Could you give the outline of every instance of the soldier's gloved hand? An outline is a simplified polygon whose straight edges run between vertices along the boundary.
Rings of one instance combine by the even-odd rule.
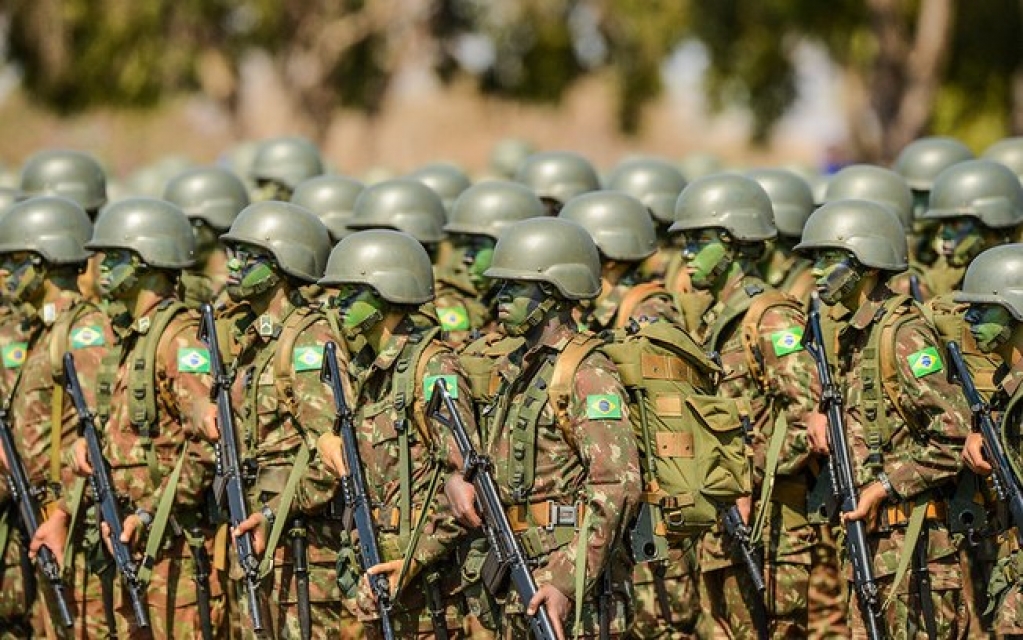
[[[887,493],[883,485],[878,482],[873,482],[868,485],[860,492],[857,508],[853,511],[842,514],[842,522],[861,520],[865,520],[868,529],[873,529],[876,525],[878,512],[886,497]]]
[[[342,441],[341,437],[332,433],[324,433],[318,438],[316,446],[317,451],[325,466],[329,472],[338,477],[345,477],[349,473],[342,449]]]
[[[993,469],[989,462],[985,458],[983,452],[983,438],[981,434],[973,432],[967,436],[963,452],[963,457],[964,461],[971,470],[981,475],[985,476],[990,475]]]
[[[483,522],[476,509],[475,500],[475,489],[473,485],[465,480],[461,473],[451,473],[445,483],[444,491],[456,519],[463,524],[474,529],[482,526]]]
[[[39,525],[29,544],[29,558],[34,561],[41,547],[45,546],[50,549],[59,565],[63,566],[65,544],[67,539],[70,516],[67,512],[60,508],[55,508],[46,520]]]
[[[86,477],[92,474],[93,469],[89,461],[87,446],[86,442],[84,438],[79,438],[73,443],[71,453],[72,469],[76,476]]]
[[[822,456],[826,456],[830,454],[830,449],[827,432],[828,427],[827,416],[819,412],[814,412],[807,415],[806,422],[808,443],[810,450],[814,453]]]
[[[240,523],[232,531],[233,536],[237,538],[250,530],[253,534],[253,550],[256,555],[262,555],[265,549],[266,543],[268,523],[266,518],[261,511],[255,511],[245,520]]]
[[[531,616],[535,615],[541,605],[545,605],[558,640],[565,640],[563,624],[567,618],[570,607],[570,602],[568,597],[555,587],[550,584],[545,584],[540,587],[527,606],[526,614]]]

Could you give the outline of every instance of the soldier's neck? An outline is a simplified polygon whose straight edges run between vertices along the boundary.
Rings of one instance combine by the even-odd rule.
[[[291,290],[290,286],[283,277],[275,286],[260,295],[249,298],[248,302],[253,313],[257,317],[265,313],[272,308],[277,308],[288,299]]]
[[[574,329],[577,325],[572,315],[572,307],[566,304],[565,308],[554,311],[549,315],[547,320],[539,325],[526,336],[528,341],[532,345],[548,343],[552,337],[566,326],[570,327]]]
[[[635,263],[627,262],[623,262],[609,261],[602,264],[602,277],[604,281],[605,289],[602,294],[606,294],[608,289],[612,288],[618,284],[630,271]]]
[[[881,279],[878,271],[869,271],[863,277],[850,294],[841,301],[844,306],[852,312],[854,312],[869,301],[878,299],[884,296],[887,289]]]
[[[43,284],[41,299],[41,304],[47,304],[55,301],[65,292],[69,291],[78,293],[79,289],[77,279],[77,273],[72,273],[65,270],[55,272],[51,271]]]
[[[148,271],[139,277],[139,280],[131,294],[122,300],[126,308],[134,319],[144,315],[161,301],[174,296],[174,284],[165,273],[158,271]]]
[[[1008,341],[996,350],[997,354],[1002,358],[1008,368],[1012,368],[1018,363],[1023,355],[1023,322],[1015,322],[1012,333]]]
[[[381,321],[377,323],[367,332],[366,337],[367,343],[375,355],[379,354],[392,337],[397,327],[406,316],[404,313],[392,310],[387,312]]]

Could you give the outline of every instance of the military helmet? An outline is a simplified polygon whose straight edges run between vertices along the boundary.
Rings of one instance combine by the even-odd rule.
[[[523,161],[516,174],[515,180],[531,188],[538,197],[553,199],[563,204],[576,195],[600,188],[600,181],[594,167],[582,156],[574,152],[562,151],[550,151],[532,154]]]
[[[196,244],[189,219],[179,207],[167,201],[145,197],[131,197],[111,203],[102,209],[95,222],[91,239],[86,245],[87,249],[101,251],[113,249],[133,250],[148,266],[171,269],[184,269],[194,265]]]
[[[355,179],[338,175],[324,175],[314,177],[302,182],[296,187],[290,201],[311,211],[318,216],[327,227],[332,239],[336,242],[351,232],[346,225],[353,215],[354,203],[365,187],[363,183]]]
[[[444,230],[449,233],[488,236],[496,240],[505,228],[518,221],[546,215],[546,211],[541,201],[530,189],[518,183],[494,180],[478,183],[465,190],[454,203]]]
[[[973,152],[960,141],[950,137],[932,136],[915,140],[904,147],[893,164],[893,169],[903,177],[910,188],[915,191],[930,191],[938,174],[951,165],[975,158]]]
[[[882,167],[864,164],[846,166],[833,176],[829,182],[825,195],[825,203],[842,200],[855,199],[873,201],[889,207],[901,222],[907,234],[913,227],[913,197],[912,192],[905,180],[900,174]]]
[[[607,189],[624,192],[634,197],[644,204],[659,223],[674,223],[674,209],[678,196],[688,183],[681,171],[672,163],[656,158],[636,158],[620,163],[607,178]]]
[[[278,137],[263,141],[259,146],[253,159],[250,174],[254,180],[272,180],[293,189],[303,180],[325,173],[319,150],[311,141],[301,137]]]
[[[615,191],[595,191],[580,195],[568,201],[559,213],[558,218],[570,220],[580,225],[590,234],[602,255],[610,260],[633,262],[642,260],[654,253],[656,249],[656,231],[652,220],[647,210],[639,200],[623,192]]]
[[[813,194],[809,184],[801,177],[792,171],[781,169],[760,169],[747,172],[746,175],[757,182],[767,193],[772,204],[775,225],[780,235],[799,238],[806,221],[815,208]]]
[[[669,229],[673,233],[716,228],[725,230],[735,239],[744,242],[758,242],[773,239],[778,235],[774,224],[772,204],[766,191],[755,180],[733,173],[720,173],[700,178],[690,183],[679,195],[675,208],[675,221]]]
[[[421,182],[435,192],[441,199],[446,210],[450,211],[453,204],[460,194],[470,187],[472,182],[462,169],[452,164],[439,162],[428,164],[410,173],[405,177]]]
[[[794,248],[798,252],[807,253],[823,249],[837,249],[849,251],[863,266],[889,271],[904,271],[908,265],[908,245],[905,231],[900,221],[891,209],[875,201],[848,199],[829,202],[811,214],[803,230],[801,242]]]
[[[199,219],[220,232],[229,228],[237,214],[249,204],[249,197],[244,183],[232,172],[219,167],[211,166],[191,169],[177,175],[166,184],[163,193],[163,198],[181,208],[190,219]]]
[[[937,178],[930,194],[928,209],[924,217],[930,219],[943,219],[968,216],[978,219],[985,226],[991,228],[1004,228],[1013,227],[1023,222],[1023,187],[1014,173],[1004,165],[993,161],[980,159],[959,163],[944,170]]]
[[[430,257],[420,242],[408,234],[390,229],[370,229],[356,232],[345,237],[331,252],[324,275],[318,283],[325,286],[351,284],[369,285],[385,300],[392,303],[417,305],[431,301],[434,297],[434,276]]]
[[[12,187],[6,187],[0,186],[0,214],[2,214],[6,209],[25,198],[25,196],[19,189]]]
[[[721,159],[713,153],[701,151],[696,151],[688,154],[680,160],[679,167],[685,177],[690,181],[709,176],[724,171],[724,166]]]
[[[92,234],[92,223],[83,208],[73,201],[62,197],[50,196],[37,196],[15,204],[5,211],[0,218],[0,253],[34,252],[51,264],[73,264],[85,262],[91,253],[84,248]]]
[[[494,147],[490,155],[489,165],[492,171],[503,179],[513,179],[524,160],[534,152],[534,146],[527,141],[517,138],[506,138],[499,141]]]
[[[424,244],[435,244],[444,238],[444,226],[446,222],[446,213],[440,197],[431,189],[418,181],[406,178],[382,181],[366,188],[355,201],[352,218],[346,223],[350,229],[389,228],[406,232]]]
[[[966,271],[961,289],[953,293],[954,302],[961,303],[998,304],[1006,308],[1017,321],[1023,321],[1023,244],[1014,243],[995,247],[985,250],[973,259]]]
[[[27,195],[50,195],[66,197],[76,202],[88,212],[95,212],[107,202],[106,177],[100,164],[92,155],[74,150],[54,149],[39,152],[30,157],[24,165],[21,173],[20,190]]]
[[[558,218],[540,217],[520,221],[508,227],[496,244],[491,265],[484,274],[487,278],[531,281],[547,283],[554,286],[564,298],[572,300],[592,299],[601,292],[601,266],[597,247],[585,229],[573,222]]]
[[[1023,137],[1011,137],[1000,140],[988,147],[982,154],[982,158],[998,162],[1006,166],[1016,174],[1023,182]]]
[[[238,215],[228,232],[221,237],[222,242],[229,245],[237,243],[258,247],[272,253],[278,266],[287,274],[303,281],[314,282],[322,276],[332,245],[327,229],[317,216],[308,210],[289,202],[273,201],[265,201],[251,204]]]

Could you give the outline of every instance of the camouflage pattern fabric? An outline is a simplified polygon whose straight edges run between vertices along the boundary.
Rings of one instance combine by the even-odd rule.
[[[815,289],[815,281],[811,273],[812,261],[781,249],[777,247],[768,257],[763,272],[765,281],[773,287],[791,295],[799,301],[809,304],[810,293]]]
[[[679,326],[683,326],[683,321],[680,314],[676,308],[668,291],[662,288],[645,296],[628,310],[622,309],[622,303],[628,293],[638,283],[632,278],[627,278],[613,286],[605,280],[601,294],[594,301],[587,301],[580,306],[581,312],[578,322],[583,327],[596,333],[609,329],[613,329],[623,323],[622,312],[628,313],[629,318],[642,325],[661,320],[673,322]]]
[[[808,582],[808,637],[817,640],[849,637],[850,631],[847,623],[849,600],[849,586],[841,570],[839,545],[834,526],[829,523],[812,525],[817,532],[818,542],[812,549],[811,563]]]
[[[446,334],[446,340],[456,348],[470,341],[474,333],[486,333],[496,330],[497,326],[492,309],[485,304],[467,277],[455,279],[443,276],[437,279],[433,304],[436,310],[436,314],[442,328]]]
[[[937,296],[951,293],[960,288],[966,270],[966,266],[953,266],[949,264],[944,256],[939,256],[935,263],[925,268],[925,272],[933,296]]]
[[[697,564],[697,544],[692,544],[685,548],[669,548],[667,559],[659,562],[636,564],[633,574],[635,614],[634,622],[629,628],[627,637],[637,639],[689,640],[697,637],[696,633],[700,609],[699,582],[699,568]],[[671,619],[665,619],[660,598],[665,597]]]

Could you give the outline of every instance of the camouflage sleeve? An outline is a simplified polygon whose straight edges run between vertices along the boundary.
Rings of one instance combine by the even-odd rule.
[[[681,327],[685,327],[685,322],[669,295],[665,293],[648,297],[639,302],[632,311],[630,318],[642,326],[660,320],[666,320],[672,322]]]
[[[774,306],[762,314],[759,329],[759,353],[763,360],[764,372],[769,383],[766,392],[776,415],[783,415],[787,424],[786,432],[779,457],[777,474],[790,475],[802,470],[809,460],[810,454],[807,438],[806,421],[807,415],[815,410],[821,392],[814,361],[801,345],[801,341],[805,320],[801,312],[790,307]],[[754,479],[757,484],[762,483],[767,453],[776,423],[768,419],[759,433],[755,434],[754,453]]]
[[[553,552],[546,566],[536,572],[536,579],[540,584],[549,583],[571,598],[575,591],[577,553],[585,553],[585,587],[588,592],[593,588],[610,556],[614,545],[619,543],[624,526],[637,506],[641,490],[638,454],[629,419],[625,390],[618,377],[614,366],[604,355],[595,353],[587,357],[576,372],[574,391],[569,408],[571,427],[576,449],[586,469],[586,474],[577,496],[584,506],[585,513],[579,530],[571,542]]]
[[[885,455],[885,470],[894,489],[902,498],[907,499],[956,475],[962,465],[961,452],[966,437],[970,431],[970,413],[958,388],[947,379],[941,350],[934,332],[922,322],[911,322],[901,326],[895,338],[895,354],[901,386],[900,407],[914,432],[906,444]]]

